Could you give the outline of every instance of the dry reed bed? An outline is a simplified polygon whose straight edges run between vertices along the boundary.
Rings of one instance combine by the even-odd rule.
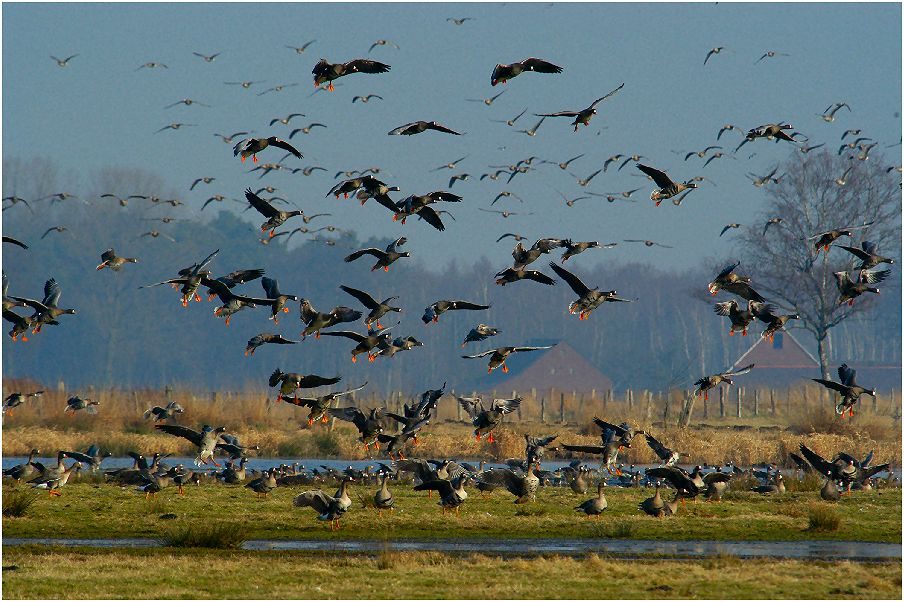
[[[659,414],[648,417],[644,405],[610,401],[604,413],[601,403],[584,404],[580,420],[560,425],[558,411],[547,410],[545,423],[540,423],[537,399],[526,399],[520,422],[516,414],[507,416],[493,443],[475,441],[469,424],[455,421],[457,414],[455,400],[447,395],[439,403],[439,420],[426,429],[417,448],[409,448],[409,453],[416,456],[500,459],[524,455],[523,434],[559,434],[558,442],[593,444],[599,442],[599,429],[591,423],[595,413],[615,423],[624,420],[651,433],[676,451],[687,453],[682,463],[721,463],[729,461],[742,465],[771,460],[787,466],[789,452],[796,451],[801,442],[828,456],[842,449],[860,458],[874,449],[877,460],[901,465],[901,421],[889,414],[858,413],[854,418],[838,419],[825,404],[803,404],[792,414],[744,419],[707,419],[705,426],[695,426],[700,420],[692,420],[690,429],[675,428],[676,412],[667,423]],[[187,408],[177,423],[197,428],[201,424],[224,425],[246,445],[260,445],[260,457],[333,457],[364,460],[367,456],[352,425],[336,420],[332,429],[319,424],[306,427],[307,409],[271,400],[267,390],[250,389],[238,393],[197,394],[186,390],[85,390],[77,393],[101,401],[98,415],[63,415],[64,404],[71,392],[47,391],[43,397],[26,403],[4,418],[2,449],[4,455],[23,455],[35,446],[48,456],[58,449],[84,449],[93,443],[120,456],[131,450],[192,455],[192,446],[184,440],[154,431],[152,421],[143,419],[144,410],[175,398]],[[641,464],[657,461],[641,438],[621,456],[625,462]],[[39,387],[34,383],[7,383],[7,390],[33,390]],[[383,403],[375,398],[360,398],[357,403],[367,406]],[[395,397],[384,403],[392,409],[407,400]]]
[[[722,463],[730,461],[741,467],[768,460],[789,467],[788,452],[797,451],[800,442],[829,457],[842,449],[859,458],[874,450],[876,462],[890,462],[898,467],[901,462],[901,439],[878,441],[862,433],[853,436],[821,433],[796,435],[783,431],[734,430],[727,428],[692,428],[685,429],[672,428],[667,431],[653,431],[655,436],[676,450],[687,453],[681,463]],[[24,455],[35,446],[48,457],[59,449],[84,449],[94,443],[118,456],[129,450],[187,455],[196,453],[192,445],[183,439],[156,432],[147,433],[67,430],[39,427],[6,427],[3,434],[2,451],[4,455]],[[424,433],[418,446],[409,448],[409,455],[420,457],[480,458],[494,460],[524,456],[524,432],[559,435],[559,442],[579,444],[599,444],[599,435],[579,435],[574,427],[553,429],[537,425],[533,428],[510,426],[498,429],[495,443],[475,442],[468,425],[440,424]],[[287,429],[263,428],[240,428],[231,430],[245,445],[259,445],[261,450],[251,453],[261,457],[309,457],[357,460],[368,458],[354,429],[346,425],[336,426],[330,434],[324,427],[300,430],[291,425]],[[641,437],[635,440],[634,445],[620,454],[620,460],[630,464],[659,463]],[[373,457],[386,458],[382,452],[376,452]]]

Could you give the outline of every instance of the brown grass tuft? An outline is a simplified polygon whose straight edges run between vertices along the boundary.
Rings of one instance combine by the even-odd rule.
[[[809,504],[808,522],[810,531],[837,531],[840,527],[842,518],[840,514],[835,508],[824,503],[813,502]]]

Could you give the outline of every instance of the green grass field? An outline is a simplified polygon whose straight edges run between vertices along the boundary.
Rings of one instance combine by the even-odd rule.
[[[459,556],[432,552],[405,553],[376,549],[373,554],[338,554],[290,552],[242,552],[215,550],[93,550],[32,547],[4,548],[3,593],[6,598],[97,598],[326,599],[649,599],[724,598],[747,599],[901,599],[901,562],[864,563],[775,560],[744,560],[722,557],[691,562],[652,560],[620,560],[590,555],[579,558],[561,557],[503,558],[481,555]]]
[[[268,499],[259,499],[245,487],[214,484],[187,487],[185,496],[179,496],[174,488],[163,490],[155,500],[148,500],[133,488],[79,483],[64,487],[61,497],[51,498],[43,493],[22,518],[3,518],[3,537],[67,537],[76,538],[161,537],[168,529],[208,521],[243,529],[251,539],[511,538],[579,538],[612,537],[648,539],[769,540],[829,539],[886,542],[901,542],[901,489],[857,492],[834,505],[841,518],[837,531],[809,531],[810,505],[823,506],[817,491],[796,491],[777,496],[764,496],[744,491],[730,492],[722,503],[688,503],[675,518],[655,519],[638,512],[637,503],[653,494],[653,490],[607,488],[608,510],[600,519],[589,519],[572,509],[590,495],[578,496],[566,488],[540,488],[536,502],[515,506],[512,495],[498,490],[482,498],[474,487],[458,516],[443,515],[435,497],[431,498],[403,483],[390,486],[396,499],[396,511],[378,516],[374,509],[361,506],[372,501],[375,486],[351,485],[352,508],[342,519],[341,531],[331,534],[326,523],[318,521],[313,510],[292,506],[292,498],[306,488],[277,488]],[[163,521],[160,515],[174,513],[177,518]],[[4,494],[11,492],[11,485],[4,482]]]
[[[393,486],[397,510],[380,516],[367,504],[376,487],[352,485],[353,508],[343,518],[340,532],[331,532],[312,510],[292,507],[291,499],[304,488],[276,489],[269,499],[257,499],[248,488],[211,484],[188,488],[184,498],[169,488],[150,501],[133,489],[104,484],[78,483],[66,487],[57,499],[42,493],[20,518],[3,518],[3,537],[48,538],[103,538],[136,537],[163,540],[204,523],[222,526],[219,545],[238,542],[222,534],[240,531],[247,539],[360,539],[381,541],[371,553],[276,552],[174,547],[143,549],[79,549],[32,545],[3,548],[3,594],[8,598],[527,598],[817,598],[901,598],[901,562],[862,563],[783,560],[740,560],[732,555],[691,561],[550,556],[525,558],[393,551],[392,539],[621,538],[656,539],[779,540],[827,539],[901,542],[901,490],[858,492],[833,506],[819,500],[817,491],[796,491],[768,498],[742,491],[728,494],[722,504],[690,503],[672,518],[656,519],[640,514],[636,504],[653,490],[607,489],[609,508],[603,517],[590,520],[572,509],[585,498],[562,488],[541,488],[536,502],[515,506],[509,494],[497,491],[482,498],[474,489],[458,516],[442,514],[435,500],[400,483]],[[810,530],[811,512],[827,507],[841,518],[836,530]],[[4,496],[27,488],[4,483]],[[826,578],[841,573],[845,579]]]

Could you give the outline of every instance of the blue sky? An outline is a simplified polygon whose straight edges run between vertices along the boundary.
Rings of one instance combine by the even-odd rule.
[[[834,152],[845,129],[858,128],[878,142],[889,164],[900,165],[901,139],[901,4],[341,4],[3,4],[3,157],[47,157],[79,177],[68,189],[90,190],[90,173],[107,166],[138,167],[160,174],[187,204],[173,215],[209,220],[213,211],[197,212],[205,199],[216,192],[239,199],[245,187],[270,184],[309,213],[330,211],[330,223],[370,235],[408,236],[413,256],[438,268],[451,259],[466,263],[485,256],[501,268],[510,261],[511,241],[493,242],[503,232],[609,242],[628,238],[651,239],[673,246],[672,250],[624,244],[586,255],[585,262],[640,259],[679,269],[699,266],[704,258],[730,256],[731,236],[717,237],[724,223],[752,224],[766,197],[744,174],[763,174],[788,156],[790,145],[758,141],[703,168],[704,159],[684,160],[684,154],[714,144],[719,127],[729,122],[745,130],[781,119]],[[464,204],[448,207],[456,218],[442,234],[415,220],[402,227],[381,207],[325,197],[338,170],[380,166],[382,179],[403,189],[394,198],[446,188],[464,197]],[[478,180],[478,175],[531,156],[558,162],[583,153],[568,169],[578,177],[588,177],[612,154],[638,154],[679,181],[701,174],[710,179],[678,208],[666,203],[657,208],[647,199],[652,186],[632,165],[598,175],[586,189],[555,165],[541,165],[507,183]],[[282,172],[258,180],[213,133],[244,131],[283,137],[313,121],[328,125],[294,137],[305,158],[285,160],[287,167],[320,165],[328,170],[308,177]],[[333,93],[313,93],[311,69],[321,56],[333,62],[369,57],[392,65],[389,74],[342,77]],[[602,103],[591,125],[574,134],[567,118],[548,118],[533,138],[513,131],[535,125],[535,114],[583,108],[624,81],[624,90]],[[562,75],[524,74],[502,86],[490,86],[492,66],[538,56],[565,67]],[[430,131],[413,137],[387,136],[388,130],[417,119],[435,120],[466,135],[456,137]],[[618,192],[640,187],[629,202],[588,199],[567,208],[559,195]],[[524,199],[503,198],[492,207],[534,214],[507,218],[478,211],[506,189]],[[828,124],[818,116],[828,105],[843,101],[851,105]],[[720,143],[729,155],[742,136],[727,131]],[[305,113],[287,126],[268,122],[293,112]],[[385,100],[351,104],[353,95],[378,94]],[[211,105],[163,107],[186,97]],[[510,119],[526,108],[515,129],[490,119]],[[198,124],[175,131],[154,132],[173,122]],[[506,90],[490,107],[465,99],[490,97]],[[450,174],[471,173],[472,179],[449,186]],[[429,170],[466,155],[455,170]],[[277,161],[283,153],[271,149],[260,156],[262,162]],[[189,191],[192,181],[206,175],[217,180]],[[223,82],[263,80],[247,90]],[[381,38],[401,47],[378,46],[368,55],[368,47]],[[316,38],[303,55],[288,49]],[[726,48],[703,65],[708,50],[718,45]],[[61,69],[49,56],[64,58],[79,54]],[[209,64],[191,53],[222,54]],[[755,62],[767,50],[789,54]],[[259,96],[267,88],[295,83],[299,85]],[[135,70],[153,60],[169,68]],[[446,17],[473,17],[459,27]]]

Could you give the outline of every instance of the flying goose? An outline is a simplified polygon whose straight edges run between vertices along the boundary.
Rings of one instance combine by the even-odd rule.
[[[597,99],[587,107],[578,111],[562,111],[550,114],[535,114],[536,116],[545,117],[554,117],[559,116],[574,117],[573,124],[575,134],[578,130],[578,125],[583,124],[589,127],[589,123],[593,116],[597,114],[595,107],[599,103],[615,94],[624,87],[624,82],[622,84],[609,93]]]
[[[536,58],[528,58],[522,61],[510,64],[497,64],[494,68],[491,77],[491,85],[494,86],[500,83],[505,84],[508,80],[517,76],[526,71],[530,71],[541,73],[557,74],[562,72],[562,68],[547,61]]]

